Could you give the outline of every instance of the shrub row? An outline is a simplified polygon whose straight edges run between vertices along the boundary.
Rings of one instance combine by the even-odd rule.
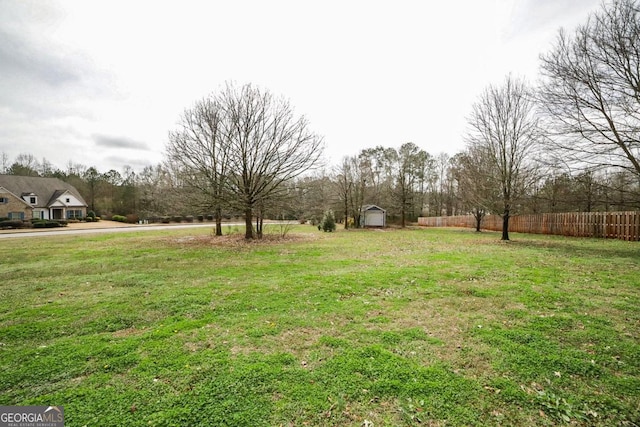
[[[10,219],[4,218],[0,218],[0,229],[34,228],[47,228],[64,227],[71,223],[77,223],[81,221],[77,219],[63,220],[65,219],[56,220],[36,219],[26,220],[28,221]],[[99,221],[101,217],[87,217],[84,219],[88,222],[95,221]]]
[[[120,215],[112,215],[111,219],[112,221],[123,222],[123,223],[127,222],[127,220],[126,216]]]
[[[129,214],[125,216],[123,215],[112,215],[110,219],[113,221],[125,223],[129,223],[133,224],[138,223],[140,217],[136,214]],[[100,217],[96,217],[96,221],[100,219]]]
[[[154,216],[147,217],[146,220],[151,223],[160,223],[167,224],[172,222],[179,223],[186,222],[191,223],[196,221],[200,222],[209,221],[214,221],[215,219],[214,215],[210,214],[199,214],[197,215],[176,215]],[[224,215],[224,220],[231,220],[233,217],[230,215]],[[119,216],[115,215],[111,219],[118,217]],[[132,222],[137,222],[137,216],[135,221]],[[127,214],[127,218],[131,217]]]
[[[21,220],[4,219],[0,220],[0,229],[22,228],[28,226]]]
[[[34,228],[48,228],[65,227],[68,225],[68,221],[64,220],[33,220],[32,223]]]

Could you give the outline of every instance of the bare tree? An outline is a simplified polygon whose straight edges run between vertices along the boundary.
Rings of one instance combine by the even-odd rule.
[[[145,166],[138,176],[139,198],[139,212],[143,219],[158,217],[167,213],[170,195],[171,190],[169,173],[161,164],[154,166]]]
[[[459,190],[457,196],[461,204],[465,210],[473,215],[476,222],[476,231],[480,232],[483,218],[488,214],[494,201],[498,198],[496,197],[497,189],[491,173],[493,166],[486,154],[486,150],[470,146],[467,150],[454,156],[452,160],[453,165],[453,177],[458,183]]]
[[[428,159],[430,165],[430,169],[428,174],[425,178],[429,185],[430,198],[429,207],[430,214],[438,216],[443,215],[449,216],[454,214],[455,208],[455,181],[452,174],[453,170],[452,158],[446,153],[442,152],[438,156]]]
[[[552,143],[565,162],[582,167],[612,167],[624,169],[640,177],[640,7],[635,0],[613,0],[596,13],[592,14],[584,25],[578,27],[572,37],[561,29],[554,50],[541,56],[544,79],[540,89],[541,105],[555,131]]]
[[[85,165],[79,163],[75,163],[71,160],[70,159],[67,163],[67,168],[66,175],[69,177],[74,175],[79,177],[83,176],[87,168]]]
[[[211,210],[215,213],[216,227],[216,235],[222,236],[222,213],[223,205],[229,200],[226,188],[229,171],[229,156],[230,144],[226,134],[228,125],[226,116],[219,99],[212,95],[199,101],[191,108],[185,110],[179,123],[179,130],[170,132],[167,148],[167,157],[173,171],[181,176],[180,180],[185,186],[189,196],[188,204],[195,205],[201,210]]]
[[[418,179],[417,196],[416,201],[414,204],[414,216],[417,217],[421,215],[427,204],[427,191],[430,171],[433,167],[433,157],[427,152],[422,149],[418,155],[417,161],[418,171],[417,169]]]
[[[350,197],[352,193],[352,187],[354,184],[352,177],[351,167],[352,161],[349,157],[344,157],[340,163],[334,168],[334,177],[333,182],[338,194],[338,196],[343,214],[344,222],[344,228],[349,229],[349,215]]]
[[[262,234],[262,206],[285,189],[282,184],[320,165],[320,161],[323,153],[323,139],[311,131],[305,116],[296,116],[288,101],[276,98],[270,93],[248,84],[240,88],[228,83],[226,87],[216,98],[223,112],[224,134],[227,147],[229,169],[225,186],[241,204],[245,215],[246,228],[245,237],[250,240],[254,237],[252,219],[256,215],[257,233],[259,238]]]
[[[87,184],[87,188],[89,195],[89,209],[95,213],[96,209],[96,197],[97,189],[100,179],[100,175],[95,167],[92,166],[87,169],[84,174],[83,178]]]
[[[40,169],[40,165],[36,157],[31,154],[25,153],[20,153],[16,158],[14,162],[8,170],[8,174],[14,175],[29,176],[40,176],[38,170]]]
[[[492,85],[487,88],[474,105],[469,121],[471,131],[467,137],[468,149],[486,158],[487,170],[482,172],[484,177],[496,191],[498,197],[493,200],[486,200],[487,204],[493,207],[492,211],[499,212],[503,218],[502,240],[509,240],[508,225],[510,216],[520,200],[535,179],[534,169],[531,158],[539,140],[538,121],[534,114],[534,105],[530,95],[530,91],[524,81],[508,76],[503,84],[498,87]]]
[[[122,175],[118,171],[111,169],[101,175],[101,179],[104,183],[105,190],[101,201],[99,210],[102,216],[103,215],[113,214],[117,206],[116,202],[118,190],[123,183]]]
[[[366,180],[367,188],[367,201],[376,205],[383,206],[391,204],[391,192],[394,183],[398,153],[394,148],[386,148],[382,146],[378,146],[374,148],[364,149],[357,155],[360,161],[362,172]]]
[[[9,168],[10,167],[9,162],[9,157],[4,151],[0,153],[0,174],[8,174]]]
[[[39,172],[40,176],[45,177],[52,177],[56,171],[56,170],[52,163],[47,160],[47,159],[43,157],[41,162],[39,164],[39,168],[40,166]]]
[[[350,165],[349,170],[351,175],[349,179],[352,184],[349,189],[349,208],[356,228],[361,227],[361,222],[362,208],[367,197],[367,172],[366,174],[367,162],[360,156],[355,157],[349,157]]]

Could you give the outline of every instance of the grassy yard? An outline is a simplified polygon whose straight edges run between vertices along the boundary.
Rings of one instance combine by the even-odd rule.
[[[298,226],[286,240],[244,244],[236,235],[214,239],[208,229],[0,240],[0,405],[64,405],[66,426],[423,426],[490,425],[640,425],[640,243],[513,234],[511,243],[499,242],[499,234],[450,229],[318,232],[315,228]]]

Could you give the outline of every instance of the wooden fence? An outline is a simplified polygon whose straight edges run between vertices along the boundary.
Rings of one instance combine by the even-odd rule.
[[[604,212],[582,213],[555,213],[520,215],[512,216],[509,221],[509,231],[514,232],[600,238],[612,238],[631,241],[640,241],[640,212],[636,211],[629,212]],[[466,227],[475,228],[475,218],[471,215],[463,216],[439,217],[420,217],[418,221],[419,225],[435,227]],[[481,226],[483,230],[502,231],[502,218],[498,215],[489,215],[484,217]]]

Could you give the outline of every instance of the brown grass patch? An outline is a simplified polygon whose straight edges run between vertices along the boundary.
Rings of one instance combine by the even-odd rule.
[[[123,329],[116,331],[115,330],[112,334],[113,337],[118,338],[133,336],[142,334],[146,330],[142,329],[138,329],[134,327],[130,327],[128,328]]]
[[[217,247],[238,250],[242,250],[259,246],[283,244],[289,243],[313,241],[319,237],[315,234],[309,233],[296,233],[294,234],[288,234],[284,236],[272,234],[266,234],[260,239],[245,239],[244,235],[238,234],[231,234],[220,236],[211,235],[199,236],[185,236],[165,238],[164,242],[169,245],[182,247],[197,248]]]
[[[453,299],[439,299],[416,301],[411,302],[402,310],[390,310],[383,313],[392,320],[384,327],[390,329],[401,329],[420,328],[429,336],[442,341],[442,345],[429,346],[429,352],[425,353],[423,363],[428,364],[433,363],[435,359],[448,361],[454,367],[454,371],[464,371],[466,375],[473,377],[484,377],[493,372],[488,347],[470,336],[470,331],[475,328],[481,328],[493,323],[508,323],[509,321],[502,313],[510,309],[518,309],[522,306],[505,307],[504,301],[493,301],[483,298],[466,296]]]

